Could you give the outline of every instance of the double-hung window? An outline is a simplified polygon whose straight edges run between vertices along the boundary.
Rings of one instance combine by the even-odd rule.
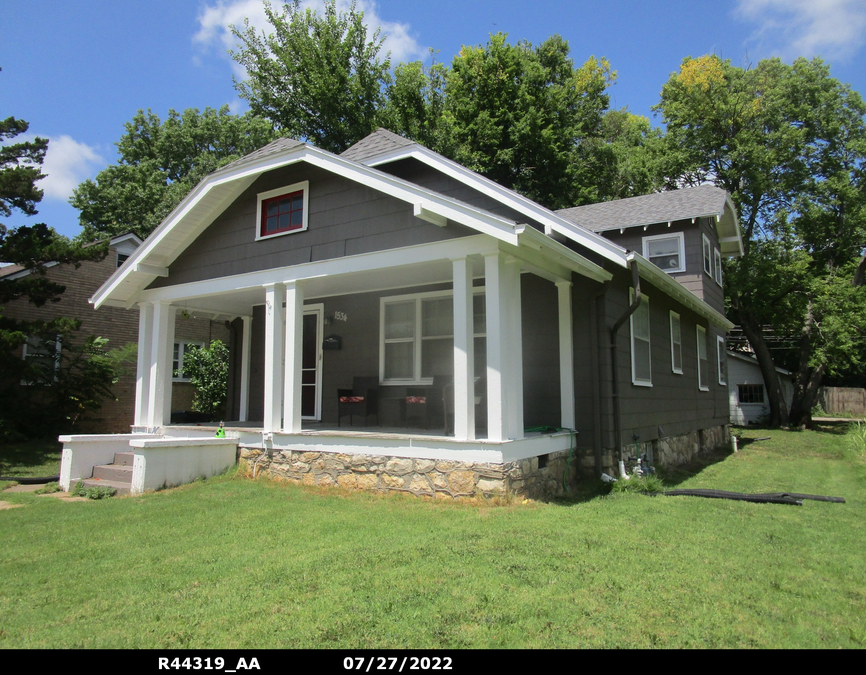
[[[454,352],[453,311],[453,295],[451,291],[436,292],[381,298],[380,327],[380,379],[382,383],[405,384],[431,384],[435,375],[453,375]],[[473,323],[475,375],[483,374],[486,367],[486,335],[485,298],[482,292],[476,292],[473,298]]]
[[[716,340],[717,346],[718,381],[719,385],[726,385],[726,353],[725,340],[724,336],[717,336]]]
[[[295,184],[258,194],[257,223],[256,239],[260,240],[275,236],[286,235],[306,230],[308,226],[308,207],[309,185],[308,180]]]
[[[682,355],[682,348],[681,325],[680,315],[671,310],[670,315],[671,351],[672,372],[676,374],[683,374]]]
[[[764,404],[764,388],[763,384],[740,384],[738,387],[738,399],[740,404]]]
[[[29,368],[27,376],[21,382],[25,385],[44,385],[51,384],[57,381],[59,372],[61,351],[61,341],[59,336],[36,336],[29,336],[23,346],[22,358],[27,362]]]
[[[684,233],[671,233],[658,235],[643,237],[643,254],[648,260],[667,273],[685,272]]]
[[[702,239],[703,265],[705,273],[712,278],[713,276],[713,263],[712,252],[713,248],[709,239],[704,233]]]
[[[722,286],[722,259],[720,251],[717,247],[714,250],[714,273],[713,277],[716,282],[719,286]]]
[[[708,378],[709,369],[708,364],[707,330],[699,324],[696,328],[697,354],[698,360],[698,382],[700,391],[709,391]]]
[[[652,386],[651,362],[650,326],[649,299],[642,293],[640,305],[630,317],[631,335],[632,377],[633,384],[641,386]],[[634,302],[634,290],[630,288],[630,302]]]
[[[188,382],[190,378],[184,374],[183,362],[185,354],[192,348],[199,348],[204,346],[204,343],[200,341],[180,341],[174,343],[173,347],[172,364],[172,369],[173,381]]]

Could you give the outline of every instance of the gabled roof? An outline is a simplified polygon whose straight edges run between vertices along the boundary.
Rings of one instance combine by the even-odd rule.
[[[259,149],[252,152],[224,166],[219,170],[233,169],[256,161],[272,155],[278,154],[283,151],[288,150],[304,144],[292,138],[284,137],[275,140]]]
[[[0,279],[5,278],[11,279],[25,277],[34,271],[18,264],[7,264],[0,266]],[[136,246],[140,246],[142,242],[138,236],[131,232],[113,237],[108,240],[110,246],[114,246],[123,241],[129,240],[134,241]],[[47,268],[53,267],[59,264],[55,261],[43,263],[42,267]],[[85,247],[96,245],[106,241],[103,239],[86,244]]]
[[[377,156],[396,149],[419,144],[383,128],[378,128],[377,130],[359,141],[343,152],[340,156],[351,160],[360,162],[369,157]]]
[[[726,190],[710,185],[681,189],[558,210],[556,213],[571,222],[596,232],[601,232],[704,217],[714,217],[719,223],[720,236],[724,239],[721,246],[722,252],[729,255],[742,255],[742,245],[734,206]]]

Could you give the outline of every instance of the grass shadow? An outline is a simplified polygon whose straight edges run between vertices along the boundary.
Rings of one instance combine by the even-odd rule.
[[[663,481],[666,487],[674,487],[692,478],[707,468],[724,461],[734,454],[732,449],[724,448],[705,453],[697,456],[690,462],[686,464],[674,466],[670,466],[658,469],[658,475]]]
[[[57,440],[47,440],[43,439],[8,443],[0,443],[0,475],[9,476],[22,476],[53,475],[59,472],[59,467],[62,451],[62,446]]]

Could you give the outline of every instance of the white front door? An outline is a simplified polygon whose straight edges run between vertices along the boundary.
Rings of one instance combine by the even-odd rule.
[[[314,420],[319,421],[321,417],[322,388],[321,384],[322,374],[322,342],[324,305],[320,304],[304,305],[303,320],[302,369],[302,385],[301,397],[302,419]]]

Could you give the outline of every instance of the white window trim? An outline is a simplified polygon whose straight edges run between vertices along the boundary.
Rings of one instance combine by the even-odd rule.
[[[54,340],[55,347],[54,358],[54,363],[53,382],[57,382],[59,378],[59,372],[62,344],[61,337],[59,334]],[[28,354],[27,350],[29,338],[22,344],[22,359],[26,361]],[[22,380],[20,385],[27,386],[33,386],[40,383]],[[43,342],[46,343],[50,342],[50,338],[45,338]],[[32,337],[40,337],[38,336],[29,336]],[[48,357],[48,354],[43,355]]]
[[[172,368],[172,382],[190,382],[190,377],[183,377],[183,378],[175,376],[175,371],[179,371],[183,372],[183,359],[188,347],[193,346],[204,348],[205,344],[203,341],[189,340],[177,340],[173,343],[172,351],[175,344],[180,346],[178,353],[178,368]],[[172,365],[174,361],[172,352]]]
[[[680,316],[678,313],[671,311],[670,316],[671,348],[671,365],[673,373],[683,375],[683,367],[682,334],[682,321]],[[676,367],[675,352],[675,345],[679,345],[680,365],[679,369]],[[678,329],[677,341],[674,340],[674,317],[676,317]]]
[[[453,297],[453,290],[443,290],[384,297],[380,297],[379,371],[379,382],[383,385],[391,385],[428,386],[433,383],[433,378],[421,376],[422,360],[422,350],[417,347],[422,343],[422,321],[421,300],[440,297]],[[385,379],[385,308],[386,304],[410,301],[415,300],[415,336],[411,339],[415,345],[413,369],[414,373],[413,378],[397,379],[398,378]],[[473,287],[473,295],[484,295],[486,287]],[[486,338],[486,331],[478,333],[473,332],[473,338]]]
[[[698,369],[698,387],[700,391],[709,391],[709,386],[707,385],[701,386],[702,374],[700,351],[700,345],[703,344],[705,349],[706,362],[708,370],[709,364],[707,342],[707,329],[702,326],[698,325],[696,327],[696,354]],[[707,371],[706,376],[708,377],[709,373]]]
[[[257,194],[257,203],[255,223],[255,241],[267,240],[280,236],[289,235],[308,230],[309,181],[303,181],[294,184]],[[262,229],[262,202],[268,199],[298,191],[303,191],[303,204],[302,227],[297,229],[265,235],[261,235]]]
[[[642,238],[643,256],[649,261],[648,249],[647,243],[655,240],[676,238],[678,240],[679,260],[679,266],[674,269],[667,269],[659,267],[663,271],[669,274],[680,273],[686,271],[685,262],[685,254],[684,233],[680,232],[674,232],[657,235],[646,236]]]
[[[712,246],[710,241],[706,234],[702,234],[702,266],[705,273],[713,279],[713,275]]]
[[[726,353],[725,340],[725,336],[716,336],[717,352],[717,358],[718,380],[718,385],[727,385],[722,366],[723,359]]]
[[[643,292],[641,295],[642,304],[646,302],[648,322],[648,336],[646,341],[648,346],[649,362],[649,379],[638,379],[636,375],[635,362],[635,346],[634,315],[638,312],[637,308],[629,317],[630,327],[630,335],[632,384],[636,386],[652,387],[652,359],[651,336],[651,323],[650,316],[649,299]],[[630,287],[629,294],[629,305],[634,301],[634,289]]]
[[[718,248],[714,248],[713,254],[714,272],[713,278],[717,284],[721,287],[722,285],[722,260],[720,251]]]

